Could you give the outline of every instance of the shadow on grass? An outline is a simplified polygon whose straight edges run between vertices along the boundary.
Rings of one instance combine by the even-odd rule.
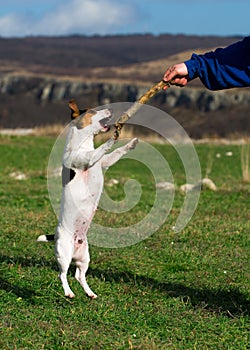
[[[58,269],[58,266],[55,259],[53,255],[51,260],[48,260],[44,258],[37,256],[31,256],[27,257],[19,256],[12,256],[2,255],[0,258],[0,263],[4,263],[10,265],[17,265],[21,267],[47,267],[51,269]]]
[[[168,298],[179,297],[184,300],[189,301],[194,308],[199,308],[220,314],[223,314],[229,317],[238,317],[244,315],[250,316],[250,302],[246,295],[245,295],[235,288],[228,290],[204,289],[188,286],[180,283],[162,282],[146,276],[143,276],[124,271],[116,270],[103,270],[89,267],[88,274],[98,278],[103,279],[112,283],[125,283],[134,286],[142,286],[145,288],[157,290]],[[40,268],[45,267],[53,270],[58,271],[58,267],[55,260],[48,261],[38,257],[14,257],[2,256],[0,258],[0,262],[10,264],[17,264],[23,267],[35,267]],[[15,293],[17,297],[20,297],[33,303],[32,299],[36,296],[36,292],[33,290],[15,285],[0,277],[0,289]],[[71,265],[69,271],[69,275],[75,273],[75,267]]]
[[[57,266],[56,262],[45,261],[41,258],[15,256],[15,257],[6,256],[2,255],[0,258],[0,263],[4,263],[10,266],[16,265],[23,268],[28,267],[40,267],[45,266],[56,270]],[[34,304],[37,302],[33,299],[37,296],[37,292],[35,290],[17,285],[18,284],[11,283],[4,277],[0,275],[0,290],[5,290],[6,292],[10,292],[14,294],[19,298],[21,298],[27,301],[32,304]]]
[[[32,304],[34,304],[33,298],[34,298],[36,294],[35,291],[30,289],[13,284],[7,281],[8,280],[1,277],[0,278],[0,290],[6,290],[4,291],[13,293],[19,298],[21,298],[27,300]]]
[[[190,287],[180,283],[162,282],[156,280],[145,276],[136,275],[130,272],[112,271],[103,271],[96,269],[89,268],[89,273],[94,277],[105,279],[106,281],[118,283],[128,283],[137,286],[142,286],[151,289],[157,290],[168,298],[176,297],[180,297],[187,301],[189,301],[194,308],[200,308],[220,314],[223,314],[229,317],[238,317],[244,315],[250,316],[250,301],[246,298],[248,297],[236,289],[232,289],[227,291],[207,289],[200,289],[195,287]]]

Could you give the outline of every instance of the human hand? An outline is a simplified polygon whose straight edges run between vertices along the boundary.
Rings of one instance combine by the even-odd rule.
[[[185,63],[179,63],[181,64],[177,64],[168,68],[163,77],[163,80],[167,82],[171,83],[171,85],[175,85],[183,87],[186,86],[189,80],[187,67],[186,67]],[[166,89],[166,87],[162,88],[165,89]]]

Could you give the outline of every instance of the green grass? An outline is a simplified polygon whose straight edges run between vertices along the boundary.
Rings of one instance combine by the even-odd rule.
[[[74,267],[69,270],[69,282],[77,297],[71,301],[64,297],[62,288],[57,278],[57,269],[52,244],[36,244],[36,237],[41,234],[53,232],[57,221],[50,204],[47,191],[46,166],[54,139],[47,137],[0,137],[1,162],[0,173],[0,194],[1,198],[0,235],[1,262],[0,289],[1,330],[0,349],[141,349],[182,349],[241,350],[250,348],[250,286],[249,203],[250,185],[242,182],[239,146],[223,146],[199,145],[197,149],[204,177],[209,164],[209,176],[218,186],[218,192],[202,191],[196,214],[181,233],[174,233],[169,228],[175,223],[184,196],[176,192],[173,208],[164,225],[148,239],[128,248],[108,249],[91,246],[91,262],[87,277],[90,285],[98,295],[98,300],[89,300],[74,279]],[[134,177],[142,184],[142,200],[129,215],[112,215],[99,210],[94,221],[112,225],[122,226],[129,220],[143,216],[152,204],[153,187],[150,173],[130,160],[123,160],[107,172],[106,177],[124,180]],[[185,180],[181,164],[177,161],[174,150],[170,146],[156,145],[169,162],[177,184],[181,185]],[[113,199],[121,199],[123,195],[123,185],[106,189]],[[9,177],[10,173],[18,170],[28,174],[28,180],[18,181]],[[233,151],[233,157],[224,156],[227,151]],[[221,158],[216,157],[217,152],[221,154]]]

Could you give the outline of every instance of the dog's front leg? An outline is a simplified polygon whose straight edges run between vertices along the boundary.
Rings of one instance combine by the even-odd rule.
[[[114,164],[124,155],[130,150],[134,149],[135,148],[137,143],[138,143],[138,139],[136,138],[133,139],[125,145],[121,147],[118,148],[109,154],[105,155],[102,160],[102,164],[101,162],[103,168],[107,168],[113,165]]]
[[[74,168],[79,169],[86,170],[94,165],[111,149],[115,142],[115,140],[110,138],[107,142],[100,146],[96,149],[95,150],[86,152],[86,150],[80,148],[80,149],[76,151],[66,152],[64,155],[63,160],[63,164],[68,168]]]
[[[98,148],[91,152],[88,153],[90,153],[89,160],[88,165],[89,163],[89,167],[91,167],[97,163],[100,159],[102,159],[105,154],[111,149],[115,142],[115,140],[114,139],[110,139],[102,145],[98,147]]]

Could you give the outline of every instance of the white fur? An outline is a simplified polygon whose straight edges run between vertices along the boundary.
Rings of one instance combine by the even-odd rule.
[[[111,114],[108,108],[97,112],[92,118],[90,124],[81,129],[77,127],[77,123],[72,122],[67,137],[63,158],[63,165],[75,172],[75,177],[63,187],[60,215],[58,224],[55,233],[55,253],[59,267],[59,277],[62,283],[65,295],[71,298],[75,296],[68,284],[67,277],[67,271],[73,258],[76,264],[76,270],[75,277],[79,282],[88,296],[92,298],[97,298],[96,294],[90,289],[86,281],[86,273],[90,259],[87,238],[87,232],[98,205],[102,191],[104,182],[102,168],[107,168],[115,163],[127,152],[135,147],[138,141],[136,138],[132,140],[124,146],[119,148],[108,154],[106,154],[111,148],[115,141],[110,139],[95,150],[94,145],[94,136],[102,130],[103,126],[100,122],[105,118],[110,117]],[[44,236],[40,236],[37,240],[44,241]]]

